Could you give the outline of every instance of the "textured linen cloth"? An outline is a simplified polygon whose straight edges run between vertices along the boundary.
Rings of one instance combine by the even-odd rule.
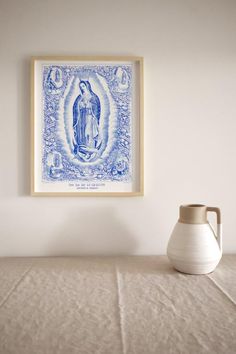
[[[202,276],[187,275],[179,273],[173,269],[165,256],[86,257],[24,258],[0,258],[0,354],[94,354],[170,354],[192,354],[209,353],[236,354],[236,255],[225,255],[214,273]]]

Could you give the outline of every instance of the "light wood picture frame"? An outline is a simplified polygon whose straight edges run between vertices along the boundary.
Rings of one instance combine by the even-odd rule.
[[[123,57],[38,56],[31,58],[31,154],[32,159],[31,176],[31,195],[36,196],[140,196],[144,195],[143,140],[143,57]]]

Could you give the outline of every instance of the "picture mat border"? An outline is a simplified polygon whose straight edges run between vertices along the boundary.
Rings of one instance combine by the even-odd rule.
[[[55,196],[59,197],[70,196],[77,197],[82,196],[91,197],[95,196],[108,197],[117,197],[144,196],[144,84],[143,71],[144,61],[143,57],[137,56],[32,56],[31,59],[31,132],[31,196]],[[127,192],[64,192],[45,192],[35,191],[35,80],[36,73],[35,71],[36,65],[38,61],[63,61],[74,62],[82,61],[93,62],[100,61],[112,62],[127,61],[136,63],[139,67],[138,74],[139,72],[139,103],[136,108],[139,113],[138,136],[134,136],[136,140],[139,140],[139,145],[135,140],[136,146],[136,159],[139,155],[139,165],[136,172],[139,178],[139,188],[137,191]],[[135,165],[138,163],[135,160]]]

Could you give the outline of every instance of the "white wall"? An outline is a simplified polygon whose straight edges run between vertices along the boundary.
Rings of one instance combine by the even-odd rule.
[[[235,223],[236,169],[236,1],[224,0],[83,0],[0,0],[0,117],[1,121],[0,138],[1,171],[0,190],[0,256],[61,255],[96,253],[164,254],[170,233],[178,217],[179,204],[195,202],[222,207],[224,227],[224,252],[236,252]],[[145,58],[145,196],[133,198],[38,198],[29,196],[30,182],[30,69],[29,65],[30,55],[139,55]]]

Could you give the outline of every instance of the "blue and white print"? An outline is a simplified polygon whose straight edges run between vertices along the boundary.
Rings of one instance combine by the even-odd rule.
[[[82,181],[131,182],[132,178],[132,118],[131,114],[132,106],[132,68],[130,64],[111,65],[107,64],[73,65],[66,64],[56,65],[44,64],[43,69],[42,91],[43,105],[42,162],[42,181],[55,183],[59,181],[68,182]]]

